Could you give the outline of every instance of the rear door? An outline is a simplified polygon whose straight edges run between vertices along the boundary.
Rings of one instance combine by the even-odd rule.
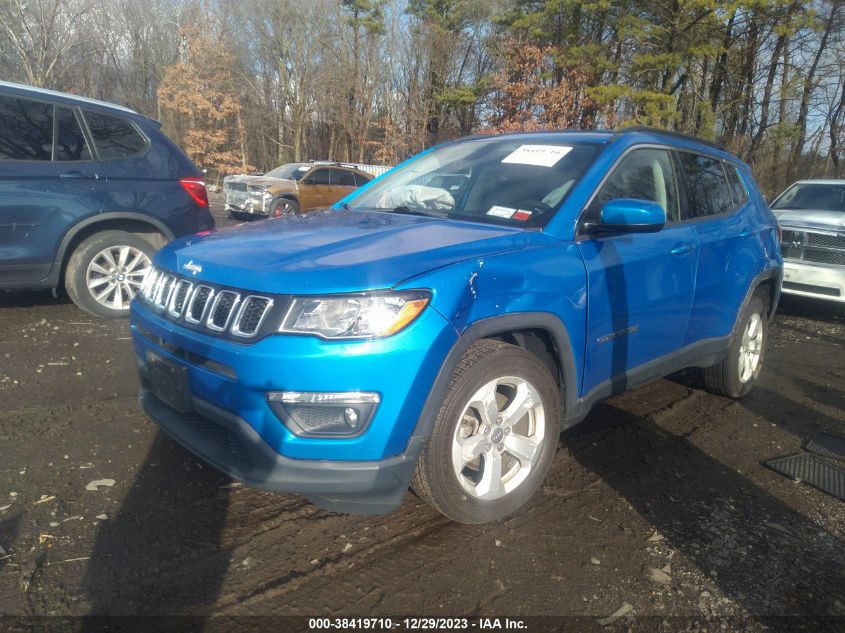
[[[89,140],[83,131],[77,109],[36,99],[23,98],[10,94],[0,94],[0,282],[38,282],[49,275],[60,241],[70,227],[81,219],[99,212],[103,205],[105,186],[99,163],[92,158]]]
[[[595,235],[578,241],[588,276],[588,330],[583,390],[584,395],[597,387],[619,391],[628,387],[629,372],[652,362],[671,362],[673,353],[679,349],[685,335],[694,289],[698,252],[694,228],[679,223],[679,193],[674,165],[668,149],[650,148],[634,148],[619,160],[589,206],[584,221],[597,222],[602,206],[608,201],[621,198],[643,199],[657,202],[666,210],[667,224],[660,232],[603,236]]]
[[[332,169],[331,174],[333,191],[332,192],[331,199],[328,204],[333,204],[339,200],[352,192],[357,188],[356,181],[356,177],[354,173],[350,171],[341,169]]]
[[[693,303],[684,344],[689,345],[729,335],[750,284],[760,265],[758,261],[762,248],[759,241],[759,227],[755,227],[748,211],[749,197],[737,174],[735,166],[714,157],[678,150],[676,155],[685,189],[682,205],[682,223],[694,229],[700,250]]]

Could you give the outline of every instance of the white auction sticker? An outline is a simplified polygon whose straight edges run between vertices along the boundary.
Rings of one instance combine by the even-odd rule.
[[[523,164],[550,167],[554,165],[562,158],[572,150],[571,146],[528,145],[527,145],[522,145],[502,160],[501,163],[508,163]]]
[[[300,166],[297,171],[307,171],[312,167],[310,166]]]
[[[493,206],[487,211],[487,215],[489,215],[509,219],[517,212],[517,209],[499,206]]]

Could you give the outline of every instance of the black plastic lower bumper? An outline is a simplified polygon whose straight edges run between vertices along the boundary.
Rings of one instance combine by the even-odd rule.
[[[140,401],[148,416],[172,437],[196,455],[232,477],[259,488],[302,494],[317,505],[336,512],[368,514],[385,514],[394,510],[403,502],[420,450],[419,441],[413,440],[404,454],[378,462],[300,460],[283,457],[270,447],[247,422],[236,416],[196,397],[191,398],[191,412],[184,413],[167,406],[147,390],[141,390]]]

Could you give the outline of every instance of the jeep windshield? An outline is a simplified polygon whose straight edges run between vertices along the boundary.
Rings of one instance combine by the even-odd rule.
[[[266,177],[298,181],[314,166],[309,164],[292,163],[290,164],[283,165],[265,174]]]
[[[801,210],[845,212],[845,184],[806,183],[802,184],[795,184],[779,197],[772,206],[772,210]]]
[[[377,181],[346,205],[347,209],[451,218],[495,224],[528,227],[545,226],[592,163],[602,146],[596,143],[568,142],[560,136],[539,141],[504,137],[476,139],[444,145],[425,154]]]

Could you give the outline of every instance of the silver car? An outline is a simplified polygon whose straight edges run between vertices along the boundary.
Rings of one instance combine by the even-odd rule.
[[[794,183],[774,200],[771,206],[782,232],[782,252],[784,260],[783,292],[845,303],[845,180],[808,180]]]

